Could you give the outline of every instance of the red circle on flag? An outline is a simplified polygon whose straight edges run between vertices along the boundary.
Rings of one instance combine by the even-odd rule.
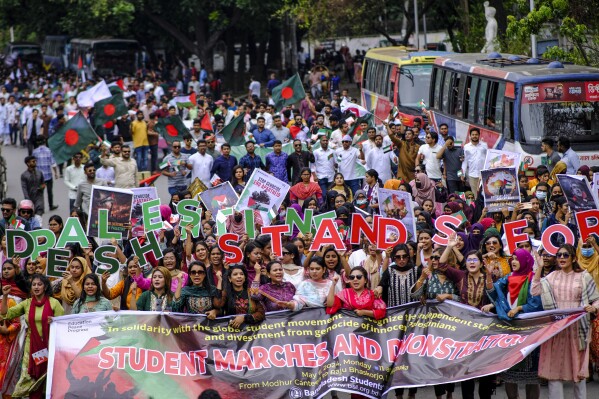
[[[291,99],[294,93],[293,89],[290,87],[286,87],[282,89],[281,94],[282,98],[285,99]]]
[[[102,126],[105,128],[110,129],[114,126],[114,122],[113,121],[109,121],[107,122]]]
[[[106,104],[103,108],[104,114],[108,116],[112,116],[115,112],[116,110],[114,105],[110,104]]]
[[[175,126],[171,124],[170,124],[166,126],[166,128],[167,134],[173,137],[177,137],[178,136],[178,132]]]
[[[77,131],[73,129],[69,129],[65,134],[65,143],[69,146],[73,146],[78,143],[79,139],[79,135]]]

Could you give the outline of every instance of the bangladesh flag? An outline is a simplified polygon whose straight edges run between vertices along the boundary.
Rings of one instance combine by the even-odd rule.
[[[184,134],[189,132],[189,129],[186,128],[179,116],[175,115],[164,118],[160,118],[155,128],[166,140],[169,144],[175,141],[181,141]]]
[[[122,94],[117,94],[99,101],[95,103],[94,108],[95,112],[94,117],[94,123],[96,127],[105,125],[117,119],[123,115],[127,114],[128,110],[123,98]],[[113,126],[108,125],[107,128],[111,128]]]
[[[68,120],[66,124],[53,135],[49,138],[48,143],[57,164],[61,164],[69,160],[73,155],[82,150],[89,144],[97,141],[98,137],[94,130],[85,117],[79,112],[74,116]]]
[[[246,114],[241,114],[235,118],[228,124],[225,126],[221,132],[226,142],[233,146],[243,145],[245,142],[245,130],[244,115]]]
[[[178,96],[174,98],[174,101],[179,108],[187,108],[192,106],[197,105],[196,96],[195,92],[194,91],[191,95],[185,96]]]
[[[275,108],[279,110],[288,105],[292,105],[303,99],[306,95],[304,89],[300,76],[296,73],[294,76],[274,88],[272,92],[272,98],[275,103]]]

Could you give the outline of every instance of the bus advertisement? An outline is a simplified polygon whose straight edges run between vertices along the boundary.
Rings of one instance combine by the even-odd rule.
[[[441,124],[447,124],[451,135],[459,142],[467,143],[469,130],[475,126],[481,130],[481,139],[491,148],[522,153],[522,160],[525,168],[535,169],[540,165],[546,164],[546,156],[541,151],[541,140],[547,137],[557,140],[558,136],[567,136],[584,165],[599,165],[599,69],[595,68],[510,55],[503,57],[496,53],[486,57],[480,54],[459,54],[436,58],[432,73],[430,91],[429,121],[437,131]]]
[[[427,118],[421,110],[429,104],[429,88],[432,69],[435,59],[440,56],[450,54],[446,52],[424,51],[420,52],[410,51],[405,47],[386,47],[369,50],[365,57],[362,72],[361,97],[362,106],[373,112],[377,120],[383,120],[387,118],[394,105],[398,108],[400,118],[403,124],[412,127],[415,118]]]

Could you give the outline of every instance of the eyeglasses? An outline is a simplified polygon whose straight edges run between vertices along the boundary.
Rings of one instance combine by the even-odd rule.
[[[486,245],[490,245],[488,244],[494,245],[498,245],[499,243],[499,241],[494,240],[492,241],[488,241],[484,244]]]
[[[8,213],[13,211],[13,209],[3,208],[1,208],[2,213]]]
[[[406,259],[410,256],[406,254],[407,255],[395,255],[395,258],[398,259]]]
[[[172,148],[179,148],[182,146],[174,146],[173,144]]]
[[[33,212],[32,210],[24,209],[23,209],[19,211],[19,213],[24,214],[32,214]]]
[[[205,271],[199,270],[194,270],[189,272],[190,275],[205,275],[206,273]]]
[[[297,147],[301,147],[301,144],[295,144],[292,146]]]
[[[357,280],[355,279],[359,280],[363,278],[363,275],[351,275],[347,277],[349,278],[347,279],[352,280]]]
[[[283,251],[282,254],[283,256],[288,255],[292,254],[291,253],[286,251]]]
[[[476,258],[470,258],[466,260],[466,263],[475,263],[480,259]]]
[[[556,255],[557,258],[566,258],[566,259],[570,257],[570,254],[567,252],[558,252]]]
[[[431,257],[430,255],[430,260],[440,260],[440,256],[436,255],[432,255]]]

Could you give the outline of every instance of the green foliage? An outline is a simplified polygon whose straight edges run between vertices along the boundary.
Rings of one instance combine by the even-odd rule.
[[[484,46],[486,41],[485,36],[485,30],[487,22],[484,13],[484,8],[481,2],[470,6],[470,24],[469,31],[467,35],[462,31],[457,31],[455,34],[455,41],[458,47],[461,52],[472,52],[477,53],[481,51]]]

